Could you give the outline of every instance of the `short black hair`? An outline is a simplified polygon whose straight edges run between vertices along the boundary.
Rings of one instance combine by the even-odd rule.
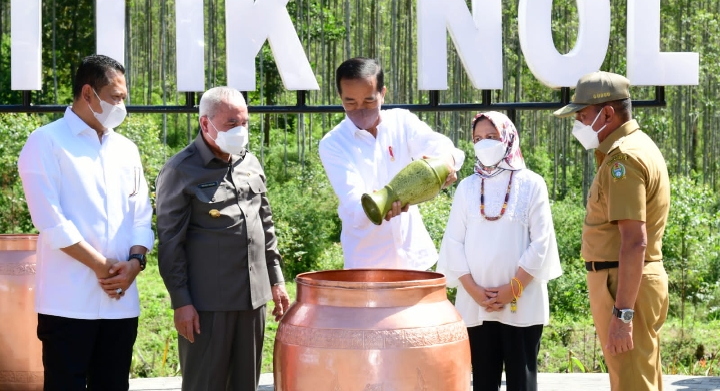
[[[124,66],[114,59],[104,55],[92,55],[83,58],[76,72],[73,84],[73,97],[76,101],[81,95],[83,85],[88,84],[94,88],[96,92],[111,83],[110,72],[113,70],[125,75],[125,70]]]
[[[338,94],[341,94],[341,82],[343,79],[350,80],[365,79],[374,76],[376,79],[378,92],[381,92],[384,87],[384,73],[380,64],[376,59],[361,57],[356,57],[345,61],[336,69],[336,86]]]
[[[630,98],[615,100],[606,102],[599,104],[594,105],[600,110],[605,106],[610,106],[614,109],[616,114],[621,120],[626,122],[632,119],[632,99]]]

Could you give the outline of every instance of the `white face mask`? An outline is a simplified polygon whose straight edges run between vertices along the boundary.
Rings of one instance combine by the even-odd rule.
[[[93,88],[93,91],[100,102],[102,113],[95,113],[88,102],[88,106],[102,126],[106,128],[114,128],[122,124],[127,114],[126,109],[122,101],[117,105],[110,104],[99,98],[97,93]]]
[[[238,155],[242,153],[248,142],[249,136],[247,128],[240,126],[235,127],[223,132],[219,131],[212,122],[208,119],[209,122],[217,132],[217,136],[214,141],[221,150],[226,153]]]
[[[476,156],[485,167],[493,167],[500,163],[502,159],[504,159],[506,155],[506,147],[504,143],[498,140],[488,139],[483,139],[474,144],[474,148]]]
[[[573,136],[583,145],[583,147],[587,150],[598,148],[599,144],[598,134],[607,126],[605,125],[596,132],[592,127],[599,117],[603,110],[601,110],[590,125],[586,125],[576,119],[572,131]]]

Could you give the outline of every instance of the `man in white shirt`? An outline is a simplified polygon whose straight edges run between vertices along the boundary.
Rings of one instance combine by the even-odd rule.
[[[38,316],[38,337],[43,343],[44,391],[55,390],[129,390],[128,380],[140,309],[135,277],[145,268],[145,254],[153,246],[154,236],[151,226],[152,208],[138,150],[134,143],[112,130],[123,122],[126,113],[123,101],[127,94],[123,65],[108,57],[96,54],[82,59],[74,79],[72,107],[67,108],[63,118],[35,130],[29,137],[19,157],[18,166],[33,223],[40,233],[38,238],[35,305]]]
[[[457,180],[456,171],[460,169],[464,160],[464,153],[453,145],[450,139],[439,133],[435,132],[415,115],[406,110],[397,109],[380,111],[386,91],[383,71],[379,63],[373,59],[358,57],[343,62],[336,71],[336,86],[346,113],[347,117],[320,141],[319,152],[324,168],[339,200],[338,212],[342,222],[341,240],[346,268],[385,268],[427,270],[438,260],[437,251],[423,223],[417,206],[402,206],[398,200],[384,219],[388,222],[375,226],[364,213],[360,201],[363,193],[370,193],[385,186],[395,175],[413,160],[425,157],[442,158],[446,160],[450,173],[443,188]]]

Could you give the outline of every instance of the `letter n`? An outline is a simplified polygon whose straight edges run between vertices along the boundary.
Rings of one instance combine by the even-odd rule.
[[[447,43],[446,28],[450,34],[465,69],[474,87],[478,89],[503,89],[502,68],[502,0],[472,0],[472,16],[464,0],[418,0],[418,58],[419,90],[448,90],[447,77]]]

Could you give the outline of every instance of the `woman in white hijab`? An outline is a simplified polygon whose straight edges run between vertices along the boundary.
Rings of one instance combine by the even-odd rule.
[[[445,274],[450,287],[458,286],[455,306],[467,325],[470,339],[473,374],[473,387],[475,391],[500,390],[503,366],[506,374],[507,391],[529,391],[537,389],[537,359],[543,327],[549,322],[549,306],[547,282],[562,275],[550,208],[547,187],[542,177],[526,168],[520,149],[518,133],[509,118],[498,112],[479,113],[472,122],[473,139],[476,155],[475,174],[463,180],[457,188],[442,245],[437,270]]]

